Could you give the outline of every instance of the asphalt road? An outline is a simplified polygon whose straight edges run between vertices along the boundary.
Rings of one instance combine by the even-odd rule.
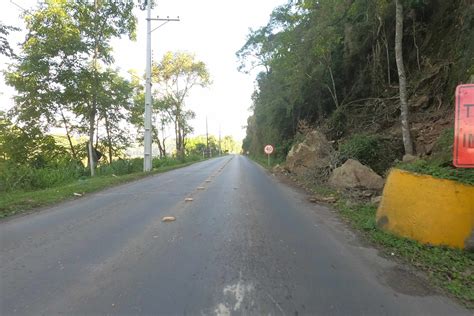
[[[337,217],[334,212],[323,206],[308,203],[304,194],[284,184],[245,157],[228,155],[110,189],[28,215],[0,222],[1,315],[102,315],[106,314],[131,315],[350,315],[461,315],[470,313],[448,299],[437,294],[421,279],[402,266],[379,256],[376,250],[364,245]],[[175,222],[163,223],[161,218],[168,215],[177,217]],[[194,201],[185,201],[190,196]]]

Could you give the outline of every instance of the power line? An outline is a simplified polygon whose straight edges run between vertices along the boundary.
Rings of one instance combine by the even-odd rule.
[[[21,6],[12,0],[10,0],[10,4],[11,3],[20,9],[24,12],[28,11]]]

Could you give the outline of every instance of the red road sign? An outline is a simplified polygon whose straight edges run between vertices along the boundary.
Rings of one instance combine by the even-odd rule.
[[[464,85],[459,85],[456,90],[455,115],[455,132],[453,156],[453,163],[456,167],[463,168],[474,168],[474,84],[466,84]]]
[[[266,145],[264,148],[264,152],[268,155],[272,154],[274,150],[273,146],[271,145]]]

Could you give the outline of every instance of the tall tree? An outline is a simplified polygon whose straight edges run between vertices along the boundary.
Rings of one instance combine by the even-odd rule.
[[[409,115],[407,91],[407,82],[403,56],[403,5],[401,0],[396,0],[396,24],[395,47],[395,53],[399,79],[399,85],[400,105],[401,115],[400,113],[403,142],[405,153],[412,155],[414,152],[410,132]]]
[[[47,0],[25,16],[25,20],[28,33],[22,47],[22,51],[15,64],[6,75],[8,83],[18,91],[14,113],[20,121],[33,125],[39,125],[45,130],[61,122],[67,133],[72,153],[74,152],[70,137],[71,125],[69,113],[80,119],[82,127],[87,132],[91,145],[96,133],[98,102],[98,94],[105,94],[100,91],[104,86],[101,81],[108,76],[101,74],[101,66],[113,63],[112,51],[110,42],[112,38],[127,35],[133,39],[135,35],[136,20],[132,13],[133,1],[108,1],[96,0],[92,3],[87,0],[70,1],[66,0]],[[93,154],[88,161],[96,161],[95,150]]]
[[[124,127],[130,120],[131,111],[133,103],[133,85],[128,81],[121,77],[116,70],[108,69],[101,74],[101,81],[102,85],[97,98],[97,110],[98,114],[97,121],[103,121],[103,125],[105,129],[106,134],[104,143],[108,150],[108,162],[112,163],[114,155],[124,149],[129,143],[129,135],[124,131]]]
[[[185,151],[185,139],[187,134],[191,131],[188,122],[195,114],[191,111],[185,109],[185,100],[193,87],[198,86],[205,87],[210,84],[210,76],[205,64],[201,61],[197,61],[194,55],[182,52],[166,52],[161,62],[152,66],[152,80],[160,84],[158,94],[161,98],[166,99],[169,105],[168,111],[173,122],[174,126],[177,152],[180,157],[184,157]]]

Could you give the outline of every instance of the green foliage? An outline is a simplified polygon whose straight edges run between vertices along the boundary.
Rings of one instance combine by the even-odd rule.
[[[134,158],[132,159],[120,159],[116,160],[109,164],[100,165],[97,169],[97,175],[101,176],[108,175],[122,175],[139,172],[143,171],[143,158]]]
[[[134,5],[132,1],[99,1],[96,6],[92,1],[70,1],[60,0],[40,2],[36,9],[26,12],[24,18],[26,24],[27,34],[21,48],[21,53],[15,57],[14,62],[5,74],[6,82],[16,89],[15,106],[10,112],[13,122],[29,132],[34,129],[44,133],[55,127],[65,127],[69,140],[72,133],[89,134],[89,139],[93,140],[98,123],[104,124],[107,130],[107,139],[104,143],[109,147],[109,160],[113,152],[121,149],[126,142],[125,134],[112,127],[127,119],[126,114],[130,102],[132,89],[129,83],[121,78],[116,71],[105,67],[113,62],[111,44],[111,39],[126,35],[134,39],[136,20],[132,13]],[[70,140],[70,154],[77,160],[75,149]]]
[[[178,155],[182,158],[185,156],[186,136],[190,134],[193,130],[188,122],[195,117],[194,111],[185,109],[185,100],[189,95],[192,88],[196,86],[205,87],[211,84],[210,76],[207,68],[204,62],[197,60],[194,55],[183,52],[166,52],[160,62],[152,65],[152,80],[160,85],[161,89],[154,95],[160,100],[159,104],[161,111],[166,117],[165,121],[174,123],[176,147]]]
[[[434,144],[431,155],[430,154],[429,160],[432,165],[443,166],[448,166],[452,165],[453,152],[454,138],[454,128],[446,128],[441,134]]]
[[[92,177],[82,177],[74,181],[42,190],[28,191],[21,191],[17,190],[10,192],[0,194],[0,218],[9,216],[25,212],[37,207],[49,205],[57,202],[74,198],[76,193],[82,194],[97,191],[111,186],[145,177],[151,174],[155,174],[190,165],[193,162],[177,164],[171,166],[165,166],[154,170],[150,173],[145,173],[141,172],[128,174],[120,176],[113,175],[109,175],[91,178]]]
[[[258,155],[264,143],[281,144],[287,144],[296,135],[298,122],[302,119],[314,124],[330,116],[329,129],[329,138],[336,139],[345,134],[347,126],[347,115],[341,107],[344,102],[365,96],[370,90],[370,72],[364,70],[368,60],[367,56],[374,41],[372,33],[377,31],[392,13],[386,1],[343,1],[327,0],[321,1],[312,0],[308,1],[292,1],[274,10],[267,25],[259,29],[251,31],[245,44],[237,53],[241,62],[240,69],[248,71],[258,66],[261,71],[257,76],[257,87],[253,97],[253,115],[249,118],[244,150]],[[374,74],[374,81],[380,82],[380,73]]]
[[[343,110],[342,109],[338,109],[331,113],[331,114],[327,121],[328,130],[326,134],[327,134],[330,139],[338,139],[342,137],[346,132],[347,126],[347,117]]]
[[[439,165],[436,161],[422,160],[418,160],[412,163],[401,163],[396,167],[412,172],[430,175],[437,178],[452,180],[471,185],[474,185],[474,169],[470,169],[456,168],[452,166],[447,166]]]
[[[342,160],[353,159],[360,161],[363,164],[367,165],[379,174],[383,174],[392,165],[393,161],[400,157],[402,153],[401,144],[395,144],[391,141],[384,140],[381,136],[366,134],[356,134],[351,137],[340,144],[339,149]]]
[[[0,192],[31,191],[57,187],[57,186],[88,178],[88,169],[83,167],[81,163],[65,162],[53,164],[50,160],[49,165],[38,167],[22,164],[16,164],[10,161],[0,161]],[[143,158],[133,158],[131,159],[118,159],[109,164],[100,165],[97,169],[97,176],[119,176],[143,172]],[[188,155],[182,160],[166,157],[153,159],[153,168],[158,170],[179,165],[183,163],[195,162],[202,159],[202,155]]]
[[[434,144],[431,155],[425,157],[412,163],[401,163],[396,166],[400,168],[409,171],[433,176],[438,178],[452,180],[471,185],[474,185],[474,169],[462,168],[455,168],[452,163],[454,135],[454,128],[446,128],[441,134]]]
[[[6,37],[8,36],[11,31],[18,31],[19,29],[15,27],[6,25],[4,24],[0,21],[0,54],[4,55],[8,57],[13,57],[14,55],[13,49],[11,47]]]
[[[383,247],[383,252],[387,255],[394,256],[427,272],[436,284],[449,292],[456,297],[464,301],[468,306],[473,307],[474,301],[474,278],[472,272],[472,268],[474,265],[474,254],[467,251],[436,246],[423,245],[415,241],[393,235],[378,229],[375,222],[376,207],[372,205],[362,204],[358,204],[350,206],[342,200],[337,205],[343,216],[349,220],[352,226],[363,231],[365,237],[375,244]]]
[[[0,164],[0,192],[25,191],[43,189],[52,187],[73,181],[86,174],[86,170],[80,165],[72,163],[67,165],[52,167],[35,168],[27,165],[16,164],[4,162]]]

